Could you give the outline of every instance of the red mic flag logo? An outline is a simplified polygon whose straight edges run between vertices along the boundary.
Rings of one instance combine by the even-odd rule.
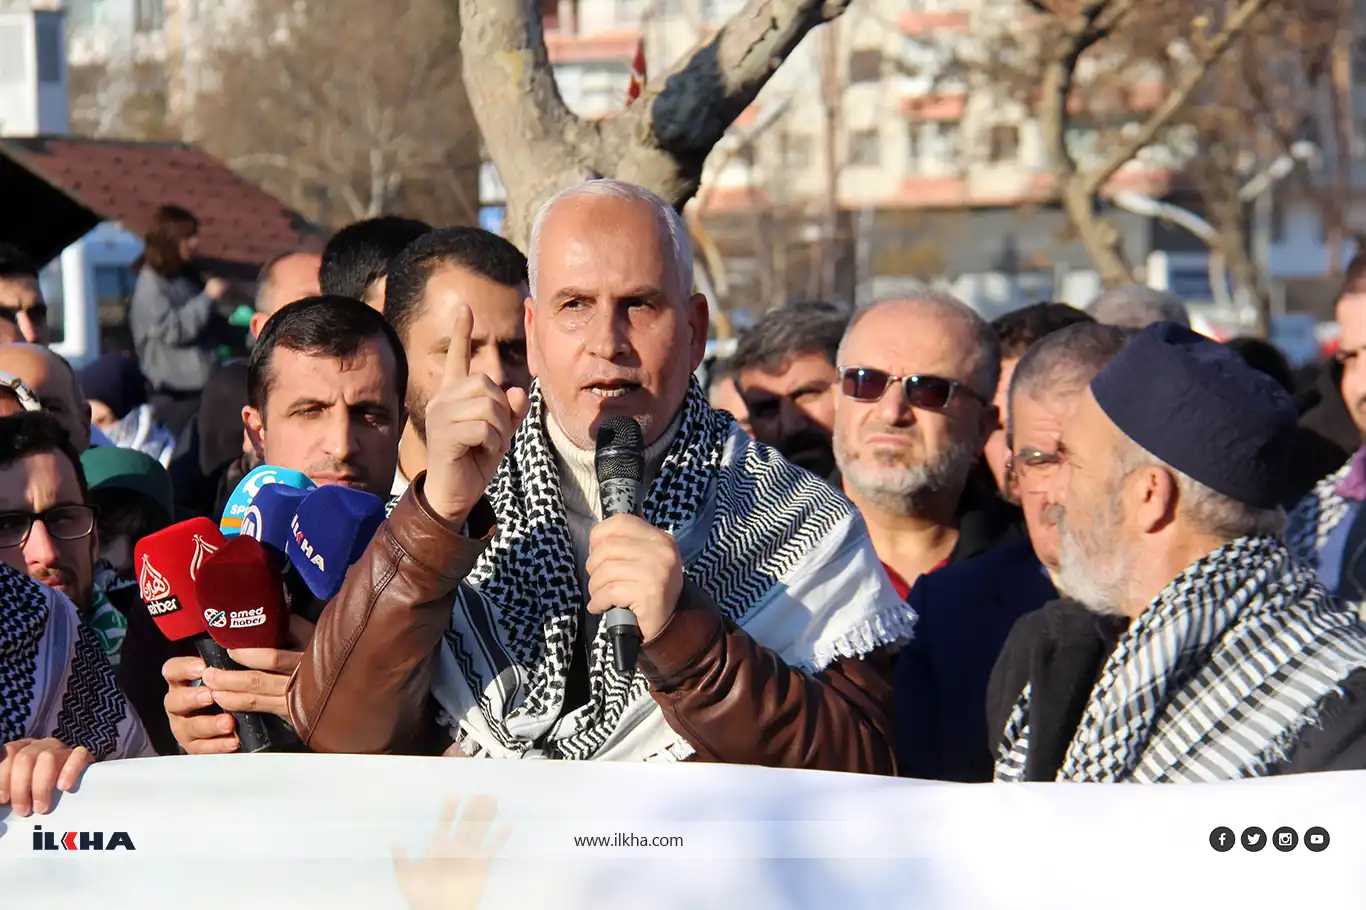
[[[638,41],[630,75],[630,79],[626,95],[626,106],[629,107],[641,94],[647,81],[644,39],[643,35]]]
[[[171,592],[170,584],[165,577],[152,566],[147,555],[143,555],[139,581],[141,597],[146,604],[161,600],[169,596]]]
[[[208,554],[217,552],[218,548],[209,544],[199,535],[195,535],[194,539],[195,545],[195,551],[192,557],[190,565],[190,577],[192,581],[197,579],[197,575],[203,564],[204,559]]]

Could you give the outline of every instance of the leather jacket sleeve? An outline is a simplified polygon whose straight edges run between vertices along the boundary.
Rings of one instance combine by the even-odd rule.
[[[876,652],[865,659],[839,661],[814,676],[790,667],[725,618],[704,591],[689,583],[673,616],[653,639],[642,644],[639,664],[669,725],[692,745],[700,760],[782,767],[895,775],[894,741],[887,716],[891,695],[889,655]]]
[[[430,687],[437,647],[449,623],[452,595],[492,539],[492,513],[485,502],[470,519],[469,528],[488,528],[480,539],[465,537],[430,511],[422,495],[423,474],[410,487],[347,576],[341,590],[321,613],[314,635],[288,685],[289,718],[304,744],[317,752],[376,753],[441,753],[429,743],[432,728]]]

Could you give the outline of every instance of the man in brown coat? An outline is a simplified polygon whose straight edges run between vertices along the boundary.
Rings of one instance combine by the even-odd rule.
[[[427,406],[429,470],[413,484],[325,612],[288,690],[289,714],[303,741],[317,751],[412,752],[443,750],[452,755],[627,760],[705,760],[892,774],[884,652],[909,637],[914,617],[890,588],[858,513],[826,484],[745,437],[729,418],[710,409],[691,375],[703,358],[708,324],[707,300],[693,291],[688,237],[672,208],[638,186],[598,180],[565,191],[542,207],[532,232],[526,324],[534,385],[530,395],[469,372],[470,312],[460,309],[442,385]],[[632,416],[644,431],[646,494],[641,514],[603,519],[594,464],[594,436],[602,417]],[[633,611],[644,640],[632,673],[618,672],[600,614],[616,606]]]

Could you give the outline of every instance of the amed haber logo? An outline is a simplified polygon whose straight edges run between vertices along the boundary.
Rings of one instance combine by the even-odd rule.
[[[195,550],[191,561],[189,570],[191,580],[197,580],[197,573],[202,566],[204,560],[208,554],[217,552],[218,548],[208,543],[199,535],[195,535],[194,539],[195,545]]]
[[[46,831],[40,826],[36,826],[33,832],[32,848],[34,851],[83,850],[108,851],[122,848],[131,851],[137,850],[127,832],[117,831],[107,834],[103,832],[64,832]]]

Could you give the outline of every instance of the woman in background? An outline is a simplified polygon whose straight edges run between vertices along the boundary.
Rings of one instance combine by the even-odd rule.
[[[156,211],[153,226],[146,236],[144,254],[134,265],[138,277],[128,318],[141,368],[154,392],[153,404],[159,418],[175,434],[197,410],[198,396],[218,361],[217,350],[226,328],[226,319],[216,311],[216,303],[228,288],[220,277],[203,281],[191,263],[198,249],[198,223],[193,214],[182,208],[167,205]]]

